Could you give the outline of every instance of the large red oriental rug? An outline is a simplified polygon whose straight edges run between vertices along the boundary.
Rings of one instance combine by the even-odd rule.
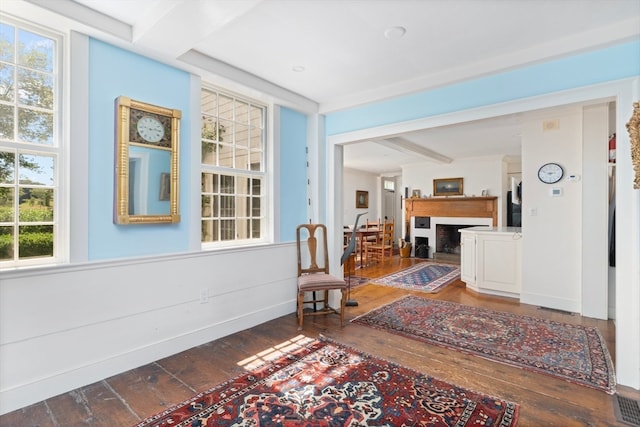
[[[604,340],[597,328],[563,323],[537,318],[413,296],[407,296],[375,309],[352,320],[352,322],[390,332],[423,342],[483,357],[489,360],[560,378],[570,382],[598,389],[611,394],[615,393],[615,376],[612,361]]]
[[[519,408],[517,404],[467,390],[321,337],[277,360],[202,393],[136,425],[137,427],[216,426],[303,426],[307,427],[332,426],[515,426],[517,421]]]

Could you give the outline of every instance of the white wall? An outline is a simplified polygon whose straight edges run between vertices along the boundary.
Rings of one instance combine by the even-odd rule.
[[[583,150],[584,131],[597,131],[597,114],[588,114],[589,124],[585,124],[582,107],[568,107],[551,113],[541,113],[525,122],[522,130],[523,186],[522,223],[523,229],[523,279],[521,297],[521,302],[574,312],[583,313],[582,301],[590,296],[598,299],[591,302],[588,315],[594,316],[597,311],[594,307],[604,304],[606,318],[606,281],[590,282],[593,288],[604,290],[604,295],[583,295],[583,269],[590,274],[596,274],[599,269],[595,264],[598,260],[585,260],[583,254],[591,253],[584,248],[585,243],[592,244],[602,236],[606,236],[606,217],[602,218],[598,227],[598,217],[593,216],[594,206],[606,206],[606,196],[602,194],[607,178],[597,185],[592,182],[600,179],[589,176],[586,181],[582,179],[571,181],[567,178],[571,173],[581,177],[600,166],[606,174],[606,158],[602,158],[602,165],[593,165],[593,149]],[[548,162],[557,162],[564,168],[564,178],[556,184],[544,184],[538,180],[537,174],[539,167]],[[584,232],[598,233],[598,237],[590,234],[586,243],[584,239],[583,232],[586,223],[590,228]],[[559,197],[550,196],[551,188],[559,188],[563,194]],[[558,126],[549,128],[550,121],[557,121]],[[606,134],[601,144],[606,147]],[[583,154],[590,164],[585,166]],[[606,114],[602,126],[606,129]],[[583,266],[583,261],[593,265]]]
[[[380,192],[379,187],[380,178],[374,174],[348,169],[344,169],[343,204],[344,209],[343,220],[343,225],[353,225],[357,214],[368,212],[359,219],[359,225],[364,224],[366,220],[377,221],[379,218],[379,205],[378,197]],[[364,191],[368,191],[369,202],[367,209],[356,209],[356,190]]]
[[[0,291],[0,415],[19,408],[247,328],[295,311],[295,292],[297,271],[295,243],[289,243],[178,256],[56,267],[3,274]]]
[[[549,116],[541,116],[528,120],[523,124],[522,135],[523,179],[522,213],[523,243],[522,251],[523,261],[521,302],[580,313],[581,229],[581,206],[582,182],[567,183],[566,178],[557,184],[549,185],[540,182],[537,176],[538,169],[545,163],[556,162],[562,166],[566,174],[582,172],[582,110],[576,107]],[[558,129],[544,130],[543,125],[544,120],[559,120]],[[562,197],[551,197],[549,192],[553,186],[563,190]]]

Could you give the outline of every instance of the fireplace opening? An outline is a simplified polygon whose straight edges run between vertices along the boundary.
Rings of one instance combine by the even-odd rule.
[[[458,230],[462,228],[473,227],[476,225],[466,225],[444,224],[436,224],[436,253],[460,255],[461,249],[460,245],[461,239],[461,235]]]

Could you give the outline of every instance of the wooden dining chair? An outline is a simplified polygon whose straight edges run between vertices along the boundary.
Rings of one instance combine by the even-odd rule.
[[[375,234],[367,234],[363,236],[360,243],[363,247],[361,253],[366,254],[366,246],[373,244],[378,244],[380,241],[382,229],[380,218],[376,221],[370,221],[368,218],[363,226],[367,232],[368,231],[376,230],[379,231]],[[368,264],[368,259],[364,256],[363,264]]]
[[[327,230],[325,224],[300,224],[296,230],[297,256],[297,305],[298,329],[302,330],[304,316],[325,314],[338,312],[329,305],[329,290],[340,290],[341,294],[340,311],[339,310],[341,326],[344,326],[344,315],[347,296],[347,285],[345,280],[330,274],[327,241]],[[313,304],[313,310],[304,310],[304,304]],[[313,299],[304,300],[310,292]],[[322,303],[322,309],[317,309],[318,303]],[[322,257],[318,258],[318,248]],[[317,291],[320,295],[316,296]]]
[[[365,228],[368,230],[382,230],[382,224],[379,218],[377,221],[370,221],[367,219],[365,223]],[[367,240],[369,241],[367,242],[378,242],[380,233],[377,234],[379,235],[368,236]]]
[[[393,255],[394,235],[394,224],[393,220],[385,220],[382,225],[380,234],[379,241],[376,243],[369,244],[365,246],[365,256],[368,262],[373,261],[384,263],[386,259],[391,260]]]

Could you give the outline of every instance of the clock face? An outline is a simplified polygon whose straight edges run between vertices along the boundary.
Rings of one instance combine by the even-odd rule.
[[[556,183],[562,179],[563,175],[563,170],[561,166],[555,163],[548,163],[542,166],[541,166],[538,172],[538,177],[540,181],[547,184],[551,184]]]
[[[148,111],[141,109],[131,107],[129,110],[129,143],[147,144],[155,147],[164,148],[171,148],[172,142],[171,132],[172,128],[172,116]]]
[[[137,132],[144,140],[152,143],[156,143],[162,140],[164,136],[165,132],[163,124],[156,118],[151,116],[143,116],[138,120],[137,125]]]

